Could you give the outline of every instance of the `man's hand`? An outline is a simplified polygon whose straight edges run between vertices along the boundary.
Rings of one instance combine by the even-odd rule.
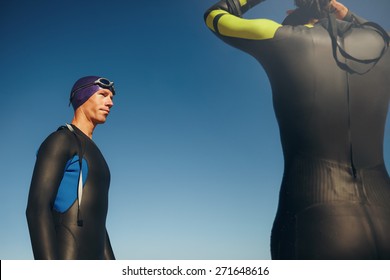
[[[334,10],[334,12],[336,16],[337,19],[342,20],[344,19],[348,12],[348,8],[342,4],[336,1],[337,0],[332,0],[330,3],[331,10]]]

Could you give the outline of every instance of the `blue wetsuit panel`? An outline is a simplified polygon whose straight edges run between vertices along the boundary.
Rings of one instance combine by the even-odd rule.
[[[54,209],[58,212],[63,213],[67,211],[73,204],[77,199],[78,182],[80,170],[79,162],[79,158],[77,155],[70,159],[67,163],[65,169],[64,175],[60,184],[54,204]],[[83,187],[84,187],[88,174],[88,163],[84,158],[82,163],[83,179]]]

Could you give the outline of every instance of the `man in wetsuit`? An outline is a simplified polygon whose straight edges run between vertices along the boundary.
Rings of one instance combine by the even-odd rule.
[[[75,83],[72,89],[70,99],[75,111],[72,123],[61,128],[47,137],[38,150],[36,162],[31,183],[26,213],[32,246],[35,259],[115,259],[106,228],[106,218],[108,207],[108,195],[110,180],[110,174],[108,166],[102,154],[92,139],[93,132],[97,125],[105,123],[107,117],[113,104],[114,87],[112,82],[104,78],[96,76],[88,76],[80,79]]]
[[[219,2],[205,12],[205,22],[209,29],[225,42],[250,54],[262,64],[271,82],[274,108],[280,131],[285,164],[278,208],[271,235],[271,254],[273,259],[390,259],[390,180],[383,160],[383,145],[385,124],[390,98],[390,53],[388,49],[388,34],[376,24],[369,24],[351,12],[342,4],[332,0],[295,0],[298,8],[291,13],[282,24],[266,19],[246,20],[240,16],[262,0],[225,0]]]

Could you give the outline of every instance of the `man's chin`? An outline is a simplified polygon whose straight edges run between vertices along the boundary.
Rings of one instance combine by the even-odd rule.
[[[103,119],[99,119],[95,121],[96,125],[103,124],[106,122],[107,118],[101,118]]]

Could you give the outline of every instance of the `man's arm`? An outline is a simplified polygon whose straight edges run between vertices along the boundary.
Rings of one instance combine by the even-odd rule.
[[[56,237],[55,228],[53,220],[52,209],[57,192],[65,170],[66,163],[69,157],[69,150],[67,150],[68,142],[64,133],[56,133],[49,136],[42,144],[38,152],[31,183],[26,212],[27,219],[34,256],[35,259],[58,259],[58,251],[56,243]]]
[[[226,11],[233,15],[240,17],[249,10],[253,7],[260,3],[266,1],[264,0],[222,0],[217,3],[210,8],[206,12],[205,17],[209,11],[217,9],[221,9]]]
[[[265,19],[255,19],[251,20],[240,18],[243,14],[256,5],[264,1],[265,0],[222,0],[217,3],[207,10],[204,16],[205,21],[210,30],[214,32],[217,35],[223,37],[248,39],[253,40],[263,40],[273,38],[276,31],[281,25],[271,20]]]

